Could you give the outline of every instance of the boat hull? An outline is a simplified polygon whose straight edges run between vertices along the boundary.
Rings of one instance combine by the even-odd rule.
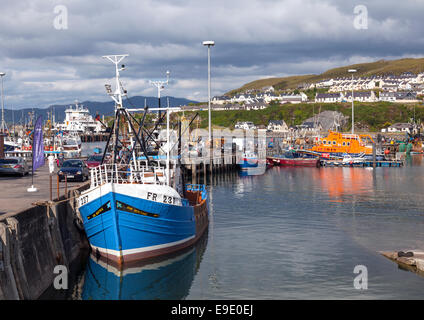
[[[283,158],[275,157],[271,159],[273,163],[278,166],[292,166],[311,167],[319,167],[320,163],[319,158]]]
[[[121,190],[116,191],[111,188],[93,200],[82,206],[79,209],[88,239],[95,255],[102,256],[118,264],[128,263],[144,259],[156,257],[183,249],[195,243],[208,226],[208,213],[206,200],[195,206],[169,204],[133,196]],[[124,187],[132,188],[130,184]]]
[[[241,162],[239,164],[240,169],[242,170],[246,170],[250,168],[254,168],[258,167],[258,159],[256,158],[243,158]]]

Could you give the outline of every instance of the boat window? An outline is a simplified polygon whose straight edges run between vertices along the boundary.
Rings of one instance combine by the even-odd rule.
[[[65,167],[82,167],[83,164],[81,160],[68,160],[64,162],[62,166]]]
[[[342,144],[344,146],[346,146],[346,142],[344,140]]]
[[[336,141],[333,141],[333,145],[336,145]]]
[[[104,156],[98,155],[94,155],[90,156],[87,160],[88,161],[97,162],[101,162],[103,157]]]
[[[327,144],[327,141],[325,140],[323,140],[323,144]]]
[[[350,146],[350,142],[347,142],[347,146]]]

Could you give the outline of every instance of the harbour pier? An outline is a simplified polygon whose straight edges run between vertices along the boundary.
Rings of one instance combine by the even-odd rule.
[[[88,243],[84,234],[78,227],[78,221],[76,221],[76,196],[83,190],[88,187],[88,183],[83,184],[77,183],[59,184],[59,195],[53,190],[53,199],[49,202],[50,188],[48,166],[46,165],[37,170],[33,181],[39,192],[29,193],[25,190],[30,184],[32,177],[28,176],[18,179],[8,179],[2,176],[0,183],[2,194],[0,201],[0,300],[37,299],[52,285],[56,276],[55,269],[58,265],[65,266],[68,271],[72,270],[74,266],[79,264],[82,250],[88,249]]]
[[[238,160],[236,155],[224,155],[220,156],[215,156],[209,159],[204,158],[200,158],[193,160],[185,159],[187,160],[183,161],[185,170],[184,171],[184,175],[187,182],[190,181],[194,184],[198,184],[201,179],[204,181],[209,178],[212,179],[212,176],[227,173],[233,172],[237,172],[239,169],[237,165]]]

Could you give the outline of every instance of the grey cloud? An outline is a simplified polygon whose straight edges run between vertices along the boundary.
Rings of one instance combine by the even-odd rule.
[[[24,0],[12,2],[1,1],[4,19],[0,20],[0,68],[8,73],[5,82],[6,101],[17,106],[42,105],[92,98],[107,100],[103,87],[104,81],[113,77],[112,65],[100,57],[105,54],[130,53],[126,62],[128,69],[122,76],[137,93],[155,93],[146,80],[161,77],[168,68],[175,83],[165,91],[170,95],[201,99],[207,96],[207,78],[206,50],[201,44],[201,40],[212,39],[217,43],[212,49],[213,94],[220,94],[257,78],[322,72],[329,68],[345,64],[391,57],[422,56],[424,37],[421,33],[424,25],[420,16],[424,8],[424,3],[412,0],[365,1],[305,0],[235,0],[231,1],[181,0],[165,0],[160,2],[151,0],[94,1],[70,0],[57,1]],[[353,26],[353,8],[359,4],[366,5],[369,16],[369,29],[357,31]],[[69,29],[60,31],[53,28],[54,8],[58,4],[67,6]]]

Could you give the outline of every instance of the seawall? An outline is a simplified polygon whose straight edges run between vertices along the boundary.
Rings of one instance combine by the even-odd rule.
[[[54,268],[58,265],[65,265],[69,271],[70,266],[79,256],[83,248],[88,250],[88,242],[84,233],[77,226],[76,219],[76,197],[80,192],[89,187],[87,183],[67,192],[67,197],[62,196],[54,201],[39,202],[34,206],[10,216],[0,218],[0,300],[38,299],[53,283],[55,277]]]

